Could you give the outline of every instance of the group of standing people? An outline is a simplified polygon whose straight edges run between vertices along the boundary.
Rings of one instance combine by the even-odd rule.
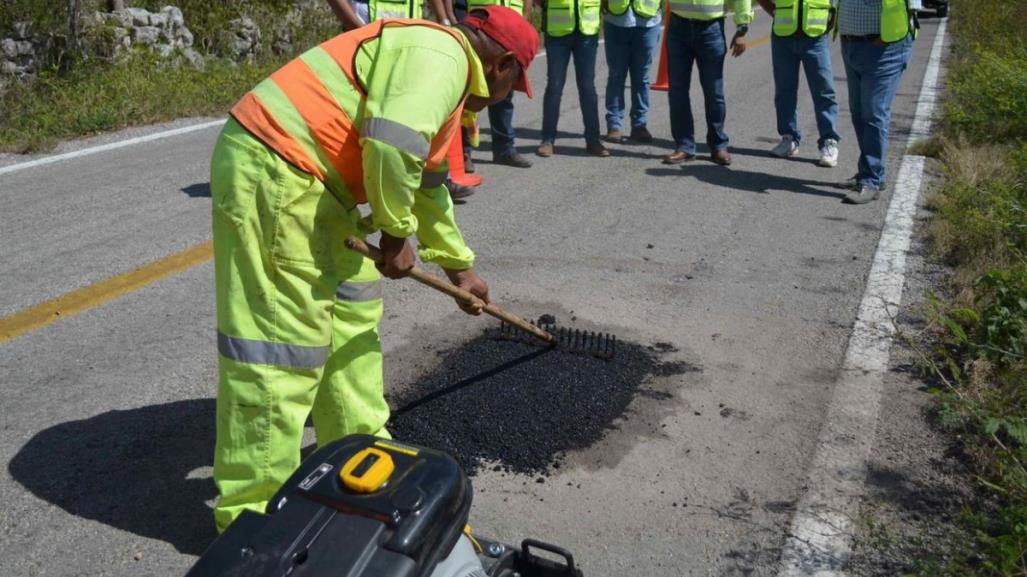
[[[653,143],[647,120],[650,97],[650,71],[660,44],[661,30],[666,30],[666,55],[669,80],[670,128],[674,149],[662,162],[677,165],[696,159],[695,121],[690,100],[692,69],[697,68],[704,99],[707,144],[712,162],[726,166],[732,163],[725,123],[724,65],[728,52],[736,57],[745,53],[748,28],[754,18],[754,0],[547,0],[539,6],[547,58],[541,141],[536,151],[541,158],[554,155],[561,100],[569,64],[573,60],[587,153],[601,158],[611,155],[601,137],[598,97],[594,80],[601,27],[609,76],[605,92],[606,141]],[[774,19],[771,43],[777,131],[782,139],[770,151],[781,159],[798,156],[802,139],[798,114],[800,71],[805,75],[813,101],[817,128],[818,165],[825,167],[837,166],[841,137],[837,129],[838,110],[830,52],[831,38],[840,36],[854,128],[860,153],[856,174],[843,184],[852,191],[844,197],[848,203],[865,203],[876,199],[885,185],[885,165],[891,104],[910,56],[921,0],[755,0]],[[532,163],[514,148],[512,96],[489,110],[494,162],[527,169]],[[530,0],[430,0],[433,14],[442,14],[443,24],[462,19],[468,9],[495,3],[510,6],[530,20],[533,6]],[[384,4],[406,7],[408,15],[421,13],[420,0],[329,0],[348,28],[359,22],[343,15],[350,9],[374,18]],[[450,185],[455,199],[470,195],[472,191],[459,185]],[[733,10],[734,34],[727,40],[726,19]],[[465,161],[473,171],[469,145],[465,139]],[[625,100],[625,83],[630,78],[630,105]],[[625,114],[629,108],[629,126],[625,127]]]
[[[220,494],[214,520],[221,531],[246,510],[260,510],[298,465],[305,420],[312,417],[319,445],[358,432],[388,437],[379,324],[384,309],[380,274],[393,279],[408,275],[417,259],[438,264],[452,283],[478,297],[459,306],[470,314],[480,314],[489,297],[489,286],[474,272],[475,257],[456,225],[452,201],[462,190],[448,181],[448,156],[463,125],[463,111],[489,111],[494,161],[526,169],[532,164],[514,148],[512,91],[532,93],[527,70],[539,50],[539,35],[532,23],[533,0],[429,0],[438,23],[421,20],[424,0],[328,0],[348,31],[302,53],[252,89],[233,107],[210,161],[219,374],[214,478]],[[671,0],[664,11],[663,0],[545,0],[540,8],[548,63],[539,156],[553,155],[562,93],[569,63],[574,62],[587,151],[602,158],[610,154],[602,142],[594,75],[601,26],[610,73],[606,93],[607,140],[653,142],[648,128],[649,72],[663,26],[666,30],[671,130],[675,149],[663,162],[676,165],[697,158],[689,89],[692,67],[697,66],[706,106],[707,142],[713,162],[730,165],[723,72],[726,54],[743,55],[753,13],[751,0]],[[910,57],[919,0],[756,0],[774,16],[772,47],[779,142],[772,151],[781,158],[797,155],[801,141],[796,104],[800,68],[804,69],[815,103],[821,166],[835,166],[838,156],[837,109],[828,43],[832,29],[841,37],[853,122],[861,157],[846,201],[859,204],[874,200],[884,185],[891,102]],[[362,236],[379,231],[382,261],[375,263],[341,247],[348,236]],[[624,82],[631,76],[629,127],[625,126]],[[730,44],[726,39],[725,18],[733,10],[734,29]]]

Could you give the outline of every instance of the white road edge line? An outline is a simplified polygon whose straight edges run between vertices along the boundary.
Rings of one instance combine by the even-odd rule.
[[[892,320],[900,304],[903,288],[907,252],[910,245],[925,163],[924,156],[905,155],[901,163],[894,194],[890,204],[864,295],[848,346],[841,374],[834,390],[807,482],[808,490],[799,501],[788,538],[782,551],[779,577],[840,577],[851,552],[852,539],[866,475],[866,465],[876,433],[884,376],[888,369],[891,343],[895,330]],[[944,19],[939,26],[923,81],[919,100],[907,147],[928,137],[937,100],[941,58],[947,23]]]
[[[221,119],[160,132],[152,134],[65,153],[41,158],[34,160],[0,167],[0,175],[6,174],[67,160],[143,143],[180,135],[223,125],[227,119]],[[541,58],[546,56],[546,50],[538,52],[537,57]],[[599,44],[604,44],[605,40],[600,38]]]
[[[86,156],[130,146],[193,132],[225,124],[225,119],[192,125],[110,143],[103,145],[82,149],[66,153],[49,156],[26,162],[0,167],[0,175],[7,174],[26,169],[33,168],[75,158]]]

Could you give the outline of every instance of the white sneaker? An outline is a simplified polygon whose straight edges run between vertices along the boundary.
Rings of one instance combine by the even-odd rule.
[[[827,139],[820,149],[820,157],[818,161],[818,165],[824,167],[833,167],[837,166],[839,153],[837,140],[832,139]]]
[[[788,158],[793,157],[798,154],[799,146],[797,142],[796,143],[791,135],[787,135],[782,137],[781,141],[771,151],[772,154],[781,158]]]

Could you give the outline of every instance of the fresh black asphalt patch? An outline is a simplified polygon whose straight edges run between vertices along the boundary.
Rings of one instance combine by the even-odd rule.
[[[542,348],[518,342],[497,339],[489,333],[444,354],[443,362],[401,393],[389,397],[394,412],[388,428],[395,438],[449,452],[472,476],[482,465],[509,472],[545,475],[562,464],[567,452],[592,446],[615,427],[636,394],[654,398],[653,391],[646,386],[654,377],[680,374],[694,369],[686,363],[662,361],[663,356],[676,350],[663,342],[648,346],[620,341],[614,358],[610,360]]]

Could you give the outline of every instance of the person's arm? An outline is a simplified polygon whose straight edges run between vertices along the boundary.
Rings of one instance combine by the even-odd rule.
[[[422,181],[430,144],[463,97],[469,67],[463,48],[454,43],[451,53],[410,48],[378,56],[389,66],[379,65],[365,81],[367,94],[361,137],[366,196],[372,211],[372,224],[386,235],[404,242],[393,251],[398,255],[406,254],[407,237],[416,232],[419,241],[421,259],[442,266],[451,277],[467,284],[467,289],[487,299],[487,288],[481,292],[484,285],[475,275],[457,274],[472,269],[475,255],[466,245],[453,217],[452,203],[447,190],[440,180],[422,189]],[[394,268],[382,267],[382,272],[391,278],[406,274],[402,264]]]
[[[327,0],[329,5],[341,23],[345,31],[347,31],[362,27],[365,23],[360,18],[349,4],[348,0]]]
[[[459,22],[455,14],[454,5],[454,0],[444,0],[444,6],[446,13],[446,17],[451,23],[452,26]]]
[[[530,22],[532,17],[533,5],[532,0],[524,0],[523,11],[523,16]]]
[[[759,4],[763,9],[766,12],[773,17],[775,10],[775,4],[774,0],[757,0]]]
[[[437,22],[446,26],[450,26],[455,23],[449,17],[449,15],[446,10],[446,4],[445,0],[430,0],[433,15],[435,16]]]
[[[731,41],[730,46],[733,57],[737,57],[743,54],[747,48],[747,44],[744,38],[747,32],[748,26],[754,19],[751,0],[736,0],[735,5],[734,22],[736,25],[736,31]]]

